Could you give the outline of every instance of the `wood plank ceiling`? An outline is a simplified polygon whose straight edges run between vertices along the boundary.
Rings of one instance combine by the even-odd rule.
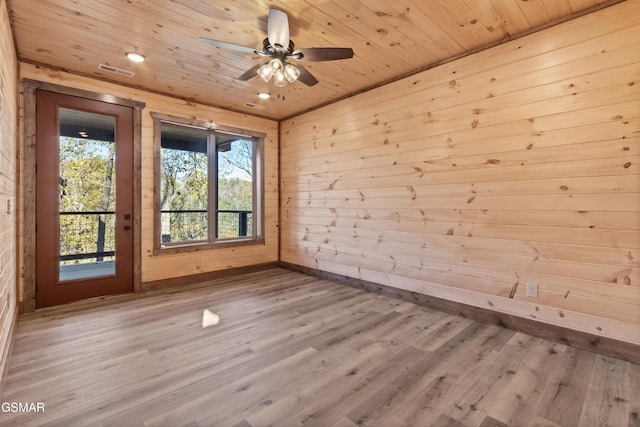
[[[615,2],[611,0],[332,0],[290,0],[284,1],[236,0],[9,0],[19,60],[47,66],[197,102],[276,119],[282,119],[429,67],[433,65]],[[198,37],[206,37],[261,49],[266,30],[266,18],[270,6],[288,12],[292,38],[297,47],[352,47],[355,53],[354,59],[304,64],[321,82],[310,88],[297,81],[280,89],[257,78],[242,82],[234,79],[264,58],[223,49],[199,42]],[[98,70],[99,63],[135,72],[132,78]],[[125,57],[127,50],[145,54],[147,60],[141,64],[130,63]],[[269,91],[273,96],[268,100],[258,100],[258,91]]]

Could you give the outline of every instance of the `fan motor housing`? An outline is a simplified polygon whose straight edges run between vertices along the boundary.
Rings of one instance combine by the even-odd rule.
[[[293,53],[295,48],[294,42],[291,40],[289,40],[289,44],[287,49],[284,51],[278,49],[279,45],[273,46],[271,45],[268,38],[263,39],[263,52],[268,55],[273,55],[279,52],[281,52],[285,54],[285,55],[289,55]]]

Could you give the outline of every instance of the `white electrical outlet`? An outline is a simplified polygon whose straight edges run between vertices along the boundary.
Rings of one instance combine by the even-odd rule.
[[[538,284],[533,282],[527,282],[526,287],[526,293],[527,297],[536,298],[538,298]]]

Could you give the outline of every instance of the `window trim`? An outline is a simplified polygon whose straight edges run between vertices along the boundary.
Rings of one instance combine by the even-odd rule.
[[[154,165],[153,212],[154,255],[185,253],[222,248],[249,246],[265,244],[264,233],[264,142],[267,137],[265,133],[218,124],[210,120],[200,120],[159,113],[151,112],[153,120],[153,142],[154,152],[153,161]],[[191,127],[215,133],[228,134],[251,137],[254,157],[253,168],[254,177],[253,184],[253,195],[254,217],[252,223],[252,237],[245,237],[214,240],[215,230],[209,226],[209,237],[208,241],[177,242],[170,245],[163,244],[161,240],[161,128],[163,124],[173,125],[183,127]],[[208,184],[215,184],[209,186],[210,197],[214,197],[214,202],[217,206],[217,167],[214,156],[209,153],[208,158],[211,170],[215,177],[214,181],[210,175]],[[217,212],[214,211],[209,222],[217,225]]]

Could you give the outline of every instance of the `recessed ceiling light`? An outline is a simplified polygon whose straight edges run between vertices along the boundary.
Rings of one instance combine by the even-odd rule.
[[[271,95],[267,92],[259,92],[258,95],[259,98],[262,99],[269,99]]]
[[[139,63],[144,62],[145,58],[145,56],[141,54],[134,52],[126,52],[125,54],[129,60]]]

